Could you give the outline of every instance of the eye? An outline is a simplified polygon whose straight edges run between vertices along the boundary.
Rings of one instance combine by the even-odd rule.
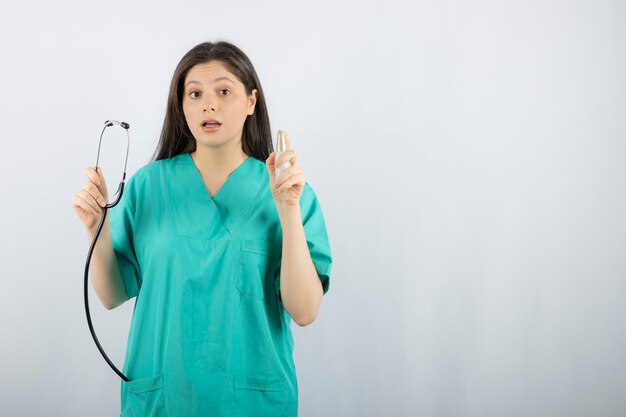
[[[189,94],[191,98],[198,98],[200,93],[199,91],[194,90],[195,91],[191,91]]]
[[[220,92],[224,91],[228,91],[228,94],[222,94],[223,96],[228,95],[230,94],[230,90],[226,89],[221,89],[219,90]]]

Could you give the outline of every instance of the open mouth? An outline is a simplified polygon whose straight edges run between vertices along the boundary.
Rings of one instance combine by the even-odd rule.
[[[201,129],[205,132],[214,132],[218,130],[220,128],[221,124],[220,122],[214,120],[208,121],[204,120],[201,126]]]
[[[214,127],[219,126],[222,124],[218,121],[213,119],[211,120],[205,120],[202,122],[202,126],[205,127]]]

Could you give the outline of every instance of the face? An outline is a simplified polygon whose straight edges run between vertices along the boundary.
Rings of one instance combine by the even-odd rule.
[[[219,60],[210,62],[196,65],[189,70],[184,81],[184,88],[182,104],[183,110],[188,126],[196,141],[197,147],[203,146],[217,148],[227,145],[237,146],[240,150],[243,126],[247,116],[253,114],[257,96],[257,89],[253,90],[251,96],[247,96],[243,85],[235,75],[227,70]],[[203,124],[213,118],[222,124],[217,127]]]

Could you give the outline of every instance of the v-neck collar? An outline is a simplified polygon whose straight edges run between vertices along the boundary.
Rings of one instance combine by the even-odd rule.
[[[233,182],[237,182],[236,177],[240,176],[240,171],[245,170],[247,163],[253,158],[249,156],[242,162],[232,171],[218,190],[214,196],[211,196],[205,184],[201,174],[190,153],[186,153],[182,155],[185,155],[196,170],[197,174],[197,178],[200,180],[208,198],[214,202],[219,201],[222,190],[223,189]]]
[[[232,172],[218,191],[215,196],[211,197],[205,185],[201,175],[189,153],[184,153],[172,158],[167,171],[171,202],[179,233],[183,230],[181,234],[202,239],[218,239],[226,235],[231,236],[235,234],[242,222],[253,208],[255,202],[263,189],[268,187],[269,180],[264,163],[252,157],[248,157]]]

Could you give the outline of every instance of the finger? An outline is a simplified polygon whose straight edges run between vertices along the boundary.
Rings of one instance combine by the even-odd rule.
[[[97,173],[95,169],[91,167],[86,167],[85,172],[88,178],[98,186],[101,186],[102,182],[99,173]]]
[[[103,193],[107,193],[106,181],[101,167],[98,167],[97,169],[97,173],[99,177],[101,183],[99,187],[102,191]]]
[[[93,182],[88,182],[83,186],[83,190],[90,194],[96,203],[102,206],[106,205],[106,200],[103,196],[100,191],[97,187]]]
[[[101,205],[107,204],[106,203],[106,199],[98,187],[92,182],[87,182],[83,187],[84,191],[85,190],[93,196],[94,200],[95,200]]]
[[[303,186],[306,180],[305,176],[304,174],[300,174],[291,177],[284,182],[283,183],[283,184],[278,187],[277,192],[279,193],[284,192],[288,190],[294,186],[297,185]]]
[[[98,203],[91,193],[84,189],[82,189],[77,193],[80,198],[81,198],[94,210],[98,213],[101,209],[100,205]]]
[[[289,161],[292,166],[297,166],[297,155],[295,151],[296,150],[291,149],[291,150],[286,151],[282,154],[279,157],[276,162],[276,166],[281,166],[285,163]]]
[[[276,187],[278,188],[290,178],[290,177],[299,175],[302,173],[302,169],[298,167],[292,167],[285,169],[279,176],[276,180]]]
[[[79,209],[84,212],[87,211],[83,206],[83,201],[81,197],[80,197],[77,192],[76,194],[72,195],[71,199],[72,207],[75,209]],[[91,209],[88,210],[91,211]]]
[[[75,204],[73,200],[73,206],[75,210],[81,217],[87,215],[96,217],[100,214],[95,212],[93,208],[88,205],[81,197],[77,196],[76,198],[75,196],[76,201]]]
[[[74,207],[77,207],[90,214],[97,216],[101,215],[101,209],[93,203],[90,204],[89,200],[94,201],[83,193],[83,190],[81,190],[72,197],[72,202]]]
[[[107,200],[108,192],[106,185],[105,179],[104,178],[100,167],[97,168],[97,172],[93,167],[87,167],[86,172],[90,181],[96,185],[100,193],[104,198],[104,200]]]
[[[98,167],[97,170],[95,168],[94,170],[100,183],[100,186],[105,185],[106,185],[106,183],[104,175],[101,167]]]
[[[290,177],[297,174],[299,168],[291,167],[284,169],[281,173],[276,179],[276,187],[278,188],[282,184]]]

